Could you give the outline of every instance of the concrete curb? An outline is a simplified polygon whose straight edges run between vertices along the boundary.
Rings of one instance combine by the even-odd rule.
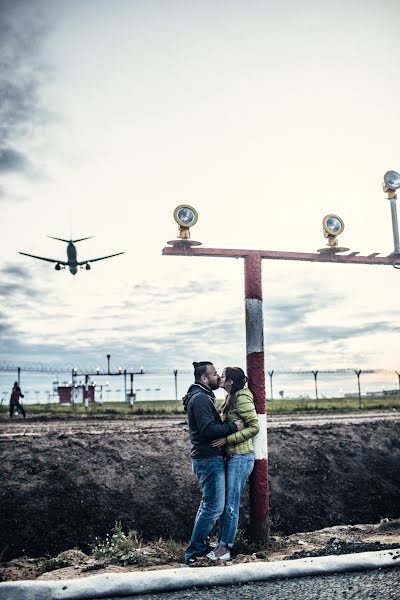
[[[400,566],[400,549],[335,556],[318,557],[284,561],[247,563],[222,567],[187,568],[117,574],[104,574],[76,579],[48,581],[24,581],[0,583],[0,600],[91,600],[116,596],[121,597],[139,594],[173,591],[196,587],[234,584],[255,581],[263,581],[281,578],[291,578],[315,575],[322,575],[340,572],[386,568]]]

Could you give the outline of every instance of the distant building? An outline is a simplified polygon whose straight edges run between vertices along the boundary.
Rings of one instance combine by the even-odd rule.
[[[58,386],[57,390],[59,397],[59,404],[71,404],[71,385],[66,385],[64,386]],[[72,404],[84,404],[86,397],[85,398],[86,391],[84,385],[77,385],[72,389],[73,397]],[[95,403],[95,385],[89,384],[87,392],[87,399],[89,403]]]

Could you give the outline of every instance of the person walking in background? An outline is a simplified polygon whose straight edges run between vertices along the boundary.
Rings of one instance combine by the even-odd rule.
[[[10,418],[12,418],[15,410],[19,411],[22,413],[24,420],[26,417],[26,412],[23,406],[20,402],[20,398],[25,398],[21,391],[21,389],[17,382],[15,382],[11,393],[9,406]]]
[[[191,540],[185,552],[185,563],[189,564],[194,562],[196,558],[206,555],[210,550],[209,540],[211,532],[217,520],[223,512],[225,503],[225,461],[222,445],[213,446],[212,441],[217,439],[236,434],[244,427],[243,421],[239,418],[223,422],[215,406],[215,399],[214,390],[219,388],[220,379],[215,367],[210,361],[193,362],[195,382],[190,387],[186,395],[183,399],[184,408],[187,414],[190,438],[192,445],[191,455],[193,472],[198,478],[202,496],[195,520]]]
[[[223,371],[220,381],[220,386],[226,390],[227,394],[225,401],[221,408],[221,418],[227,424],[231,423],[238,419],[242,420],[245,425],[243,429],[213,441],[212,446],[220,449],[224,447],[226,459],[226,490],[224,511],[220,519],[219,528],[219,538],[218,547],[206,555],[212,560],[231,560],[230,552],[234,545],[239,519],[240,500],[243,493],[246,482],[254,467],[255,457],[252,439],[259,431],[259,425],[254,403],[253,395],[246,385],[247,377],[241,368],[226,367]]]

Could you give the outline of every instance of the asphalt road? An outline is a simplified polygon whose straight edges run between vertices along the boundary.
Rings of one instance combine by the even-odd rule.
[[[400,567],[340,574],[324,576],[274,580],[265,582],[258,582],[241,585],[211,587],[198,589],[194,588],[175,592],[133,595],[125,598],[125,600],[216,600],[220,599],[239,600],[349,600],[400,600]],[[101,600],[118,600],[115,596]]]

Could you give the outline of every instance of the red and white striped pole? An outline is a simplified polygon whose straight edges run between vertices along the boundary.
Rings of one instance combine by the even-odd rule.
[[[255,406],[259,422],[260,430],[253,440],[255,453],[255,465],[250,478],[250,526],[253,539],[266,539],[268,534],[269,497],[268,478],[268,458],[266,404],[264,356],[263,303],[262,296],[262,259],[260,253],[253,252],[245,257],[245,295],[247,372],[249,380],[249,386],[254,396]]]

